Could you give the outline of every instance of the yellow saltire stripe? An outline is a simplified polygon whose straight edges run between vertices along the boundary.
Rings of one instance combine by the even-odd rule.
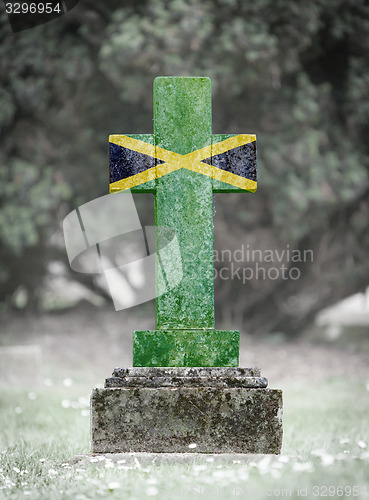
[[[125,190],[147,182],[156,178],[156,167],[154,166],[145,171],[126,178],[120,180],[110,184],[109,188],[109,192],[112,193],[112,192]]]
[[[155,157],[155,145],[139,140],[133,138],[125,135],[109,135],[109,142],[134,151],[145,154],[150,156]]]
[[[165,162],[133,176],[120,180],[110,184],[110,192],[127,189],[161,177],[176,170],[183,168],[196,172],[245,190],[253,192],[257,190],[257,182],[207,164],[202,162],[202,160],[224,153],[227,151],[254,141],[256,140],[256,136],[252,134],[240,134],[184,155],[173,152],[124,135],[111,135],[109,138],[110,142],[118,145],[153,157],[161,160]]]

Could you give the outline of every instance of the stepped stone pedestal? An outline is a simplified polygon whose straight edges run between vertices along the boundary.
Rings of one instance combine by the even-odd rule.
[[[282,442],[282,391],[267,388],[267,379],[261,376],[258,368],[203,367],[199,368],[136,367],[115,369],[111,378],[106,379],[104,388],[94,389],[91,398],[91,424],[92,452],[99,453],[147,452],[172,453],[241,453],[276,454],[280,453]]]

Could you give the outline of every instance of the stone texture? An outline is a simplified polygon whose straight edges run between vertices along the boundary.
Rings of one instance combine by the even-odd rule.
[[[137,331],[133,333],[133,366],[140,367],[148,367],[152,366],[161,367],[197,367],[201,366],[205,367],[210,366],[217,367],[238,366],[239,360],[239,331],[225,331],[210,329],[212,330],[171,330]]]
[[[201,368],[196,367],[194,368],[175,368],[171,370],[167,368],[143,368],[140,370],[136,368],[116,368],[113,372],[113,376],[105,380],[105,388],[122,387],[129,387],[127,388],[140,387],[154,388],[161,387],[238,387],[255,388],[267,388],[268,382],[266,378],[260,376],[260,370],[249,368]]]
[[[179,387],[141,388],[112,388],[94,389],[91,398],[92,420],[91,418],[92,448],[93,453],[146,452],[187,453],[191,443],[196,444],[196,453],[280,453],[282,441],[282,394],[281,390],[238,388],[197,387]]]
[[[110,377],[105,380],[105,387],[109,388],[114,387],[177,387],[187,386],[200,387],[236,387],[259,388],[266,388],[268,384],[266,377],[235,377],[221,378],[215,377],[211,378],[205,377],[154,377],[146,379],[142,377]]]
[[[261,373],[260,368],[238,367],[136,367],[122,368],[118,367],[113,370],[112,377],[124,377],[128,376],[137,377],[162,377],[166,376],[179,377],[255,377],[260,377]]]

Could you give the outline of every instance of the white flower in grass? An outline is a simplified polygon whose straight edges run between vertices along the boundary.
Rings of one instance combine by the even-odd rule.
[[[125,459],[121,459],[117,461],[117,464],[121,464],[126,463],[126,460]]]
[[[119,482],[115,481],[108,483],[108,487],[109,491],[113,491],[120,488],[121,486]]]
[[[292,469],[297,472],[313,472],[314,470],[313,464],[310,462],[300,463],[302,462],[297,462],[292,465]]]
[[[49,477],[54,477],[59,473],[54,469],[49,469],[48,472]]]
[[[325,450],[321,449],[316,449],[312,451],[311,454],[312,455],[317,456],[321,456],[326,454]]]
[[[212,472],[212,476],[215,478],[224,478],[225,474],[226,476],[226,471],[222,470],[216,470]]]
[[[190,449],[194,449],[198,446],[197,445],[196,443],[192,443],[188,445],[188,448]]]
[[[257,463],[257,467],[260,473],[263,474],[267,473],[269,470],[272,458],[269,456],[265,456]]]
[[[41,463],[43,463],[47,460],[44,458],[43,458],[39,459],[40,464]]]
[[[275,469],[271,469],[270,473],[273,478],[276,479],[280,478],[281,476],[281,472],[279,470]]]
[[[206,462],[210,463],[214,462],[214,458],[212,457],[208,457],[206,460]]]
[[[23,494],[29,496],[27,495],[31,495],[31,492],[27,490],[23,491]]]
[[[332,465],[335,461],[335,457],[332,455],[329,454],[325,454],[321,456],[321,464],[324,466],[328,466]]]
[[[105,468],[114,468],[114,463],[110,461],[106,461],[105,466]]]
[[[91,457],[93,458],[90,458],[90,462],[93,463],[99,462],[100,461],[99,458],[95,457]]]
[[[238,475],[239,479],[243,481],[247,481],[249,478],[249,472],[247,468],[248,467],[243,467],[238,470]]]
[[[13,467],[13,471],[17,472],[15,473],[20,473],[21,472],[19,468],[15,467]]]
[[[219,470],[216,470],[212,472],[212,477],[215,479],[223,480],[224,481],[235,482],[238,480],[236,472],[236,470],[232,469],[223,469]]]
[[[159,490],[154,486],[150,486],[150,487],[146,489],[146,495],[149,496],[156,496],[158,494]]]
[[[357,443],[360,448],[364,449],[368,446],[367,445],[364,441],[360,440]]]
[[[73,385],[73,381],[72,379],[68,377],[63,380],[63,385],[66,387],[71,387]]]
[[[15,486],[15,482],[14,484],[10,479],[11,478],[5,477],[6,478],[2,481],[4,481],[5,487],[10,488],[13,486]]]
[[[66,399],[61,402],[61,406],[64,408],[69,408],[71,405],[70,401]]]
[[[81,410],[81,416],[86,417],[88,417],[90,415],[90,411],[86,409],[82,409],[84,410]]]
[[[19,407],[16,407],[14,411],[15,411],[16,414],[21,414],[23,410],[22,409],[22,408],[18,406]]]
[[[272,464],[273,469],[281,470],[283,467],[283,463],[276,461]]]
[[[339,443],[343,445],[344,444],[350,443],[349,442],[349,438],[341,438],[339,441]]]
[[[158,480],[154,477],[150,477],[146,480],[147,484],[154,485],[158,483]]]
[[[337,453],[339,454],[335,455],[335,459],[338,460],[345,460],[347,459],[347,455],[344,453]]]
[[[83,397],[83,396],[78,398],[78,401],[81,407],[88,407],[90,406],[90,402],[88,397]]]
[[[193,465],[193,470],[196,471],[200,471],[207,470],[207,465],[203,464],[198,464]]]
[[[38,395],[34,392],[29,392],[28,394],[28,398],[31,400],[36,400],[37,396]]]

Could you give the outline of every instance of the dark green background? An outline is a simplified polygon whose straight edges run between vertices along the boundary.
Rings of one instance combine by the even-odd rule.
[[[213,91],[213,133],[256,133],[259,141],[258,190],[255,195],[217,194],[215,200],[215,248],[237,250],[242,244],[261,249],[313,249],[314,262],[292,264],[300,268],[301,280],[250,280],[244,285],[241,280],[215,281],[217,327],[246,329],[249,333],[280,331],[295,334],[308,324],[319,309],[363,288],[369,283],[368,247],[369,143],[369,9],[364,1],[315,0],[304,2],[279,1],[195,0],[112,1],[100,2],[85,0],[64,16],[39,27],[13,34],[4,11],[0,16],[0,134],[0,300],[3,313],[17,307],[16,294],[22,289],[28,298],[25,310],[39,310],[39,298],[50,261],[67,262],[60,229],[64,215],[79,205],[108,192],[108,133],[152,133],[152,83],[157,75],[211,76]],[[94,287],[92,277],[73,274],[74,278]]]

